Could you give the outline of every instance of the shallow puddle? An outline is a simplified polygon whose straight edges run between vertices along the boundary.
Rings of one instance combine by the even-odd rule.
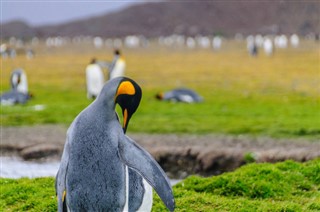
[[[43,177],[49,177],[47,176],[55,177],[56,174],[59,167],[60,162],[47,162],[41,163],[37,162],[25,161],[18,158],[8,157],[0,157],[0,177],[5,178],[19,178],[26,177],[30,178]],[[180,180],[174,179],[170,179],[172,185],[174,185],[179,182],[180,182]]]

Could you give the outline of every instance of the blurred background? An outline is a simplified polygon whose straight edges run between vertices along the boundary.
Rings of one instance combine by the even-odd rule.
[[[173,35],[194,36],[202,35],[208,36],[219,35],[230,38],[245,36],[252,34],[272,35],[285,34],[297,34],[301,36],[317,37],[319,33],[319,4],[314,1],[281,1],[263,2],[255,1],[251,2],[245,1],[218,1],[214,2],[202,1],[131,1],[98,1],[94,2],[54,1],[30,2],[21,1],[17,2],[5,1],[1,3],[2,39],[13,37],[27,41],[33,37],[44,38],[55,36],[64,36],[71,38],[78,36],[100,36],[105,39],[133,35],[142,35],[148,38],[154,38]]]

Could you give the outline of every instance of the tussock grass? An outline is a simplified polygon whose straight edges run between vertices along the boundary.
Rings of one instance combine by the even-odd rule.
[[[215,177],[203,178],[195,176],[189,177],[174,187],[174,191],[177,207],[177,211],[316,211],[320,210],[320,159],[304,163],[299,163],[290,161],[274,164],[252,164],[244,166],[234,172],[226,173]],[[161,211],[166,210],[157,196],[155,203],[155,211]]]
[[[320,211],[320,160],[316,159],[305,163],[301,163],[289,161],[273,164],[252,164],[246,165],[233,172],[223,174],[219,176],[204,178],[193,176],[189,177],[173,187],[176,201],[176,211]],[[0,211],[56,211],[57,206],[54,188],[54,178],[43,178],[31,179],[23,178],[18,180],[10,179],[0,179]],[[158,196],[155,194],[154,201],[153,211],[166,211],[165,207]]]
[[[320,112],[319,108],[320,100],[319,46],[304,41],[301,48],[295,49],[278,50],[273,57],[267,57],[262,53],[256,58],[250,57],[246,52],[244,43],[241,44],[229,41],[220,52],[205,50],[170,49],[151,47],[147,49],[124,49],[123,52],[127,62],[126,74],[137,81],[143,89],[143,97],[141,105],[131,121],[129,130],[135,132],[160,133],[217,133],[259,135],[277,137],[297,137],[320,138]],[[100,60],[112,60],[112,50],[97,50],[87,47],[68,46],[64,48],[45,49],[41,47],[35,59],[27,60],[24,56],[20,56],[14,60],[2,60],[1,91],[9,89],[9,78],[11,70],[17,67],[22,67],[27,72],[29,83],[30,91],[34,93],[34,99],[24,106],[2,107],[1,126],[57,123],[69,125],[76,115],[91,102],[86,99],[85,82],[85,68],[90,59],[95,56]],[[205,102],[193,105],[159,102],[153,98],[158,91],[165,91],[177,87],[188,87],[194,89],[205,98]],[[47,106],[44,111],[35,111],[29,108],[37,104],[43,104]]]

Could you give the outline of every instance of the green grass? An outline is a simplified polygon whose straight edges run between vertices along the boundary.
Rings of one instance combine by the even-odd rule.
[[[141,105],[136,113],[130,122],[129,131],[134,132],[163,133],[218,133],[233,134],[266,135],[276,137],[299,137],[320,138],[320,115],[319,102],[318,98],[299,96],[289,96],[282,98],[270,96],[257,96],[245,97],[225,92],[215,93],[213,98],[207,97],[205,102],[200,104],[179,104],[167,102],[159,102],[153,98],[153,92],[147,92],[144,95]],[[64,94],[49,94],[45,92],[38,92],[39,98],[36,97],[26,105],[20,105],[12,107],[2,107],[2,124],[6,126],[11,125],[15,126],[35,124],[50,124],[55,123],[68,125],[80,111],[84,109],[91,102],[84,98],[82,93],[68,91],[60,91]],[[41,111],[34,110],[34,106],[39,104],[47,106]],[[48,96],[51,99],[41,100],[41,95]]]
[[[307,136],[320,138],[320,115],[319,102],[317,98],[297,96],[289,96],[282,98],[271,96],[262,96],[254,95],[250,97],[244,97],[233,93],[221,92],[212,95],[214,97],[207,97],[205,102],[201,104],[177,104],[164,102],[160,103],[152,99],[152,94],[143,101],[141,107],[131,123],[130,130],[143,132],[146,128],[148,132],[181,133],[214,133],[237,134],[264,135],[283,137],[302,137]]]
[[[18,180],[1,178],[0,181],[1,189],[0,196],[1,194],[0,209],[2,211],[57,211],[56,197],[55,195],[54,182],[53,178],[41,178],[31,179],[23,178]]]
[[[304,163],[289,161],[273,164],[250,164],[242,167],[233,172],[227,173],[217,176],[205,178],[194,176],[189,177],[173,187],[176,201],[176,211],[320,211],[320,158]],[[45,178],[29,179],[23,178],[18,180],[10,179],[0,179],[0,211],[56,211],[56,201],[53,178]],[[154,202],[153,211],[166,211],[165,207],[157,195],[155,195]]]
[[[298,137],[316,139],[320,139],[320,78],[319,47],[305,42],[303,48],[295,49],[280,50],[272,57],[267,57],[262,54],[257,58],[252,58],[248,56],[243,45],[229,42],[222,51],[217,53],[207,50],[199,50],[189,51],[151,48],[147,49],[133,50],[125,49],[124,53],[127,61],[127,75],[135,80],[141,85],[143,92],[142,103],[130,122],[129,131],[134,132],[159,133],[194,133],[201,134],[212,133],[233,134],[237,135],[242,134],[257,136],[286,137]],[[111,52],[106,53],[102,50],[96,51],[89,47],[85,50],[74,46],[69,47],[47,51],[41,50],[35,59],[27,60],[21,56],[14,60],[2,60],[2,66],[0,91],[5,91],[9,89],[8,81],[11,70],[18,66],[25,69],[28,75],[30,91],[35,95],[34,99],[25,105],[12,107],[1,107],[1,126],[16,126],[38,124],[50,124],[55,123],[69,125],[78,113],[91,103],[86,98],[84,70],[86,65],[93,55],[102,60],[112,59]],[[153,98],[158,91],[165,91],[180,86],[192,88],[205,98],[205,102],[193,105],[159,102]],[[38,104],[47,105],[44,111],[33,111],[33,106]]]
[[[174,194],[176,199],[177,211],[320,211],[320,160],[318,159],[303,164],[291,161],[274,164],[252,164],[244,166],[233,172],[214,177],[204,178],[193,176],[189,177],[174,187]],[[161,211],[166,210],[157,196],[154,211]]]

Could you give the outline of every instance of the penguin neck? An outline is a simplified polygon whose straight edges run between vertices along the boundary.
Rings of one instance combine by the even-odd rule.
[[[117,115],[115,111],[115,102],[113,101],[107,101],[107,98],[102,98],[104,99],[97,98],[92,104],[93,109],[97,111],[101,111],[100,116],[105,116],[105,118],[109,119],[113,119],[117,118]]]

